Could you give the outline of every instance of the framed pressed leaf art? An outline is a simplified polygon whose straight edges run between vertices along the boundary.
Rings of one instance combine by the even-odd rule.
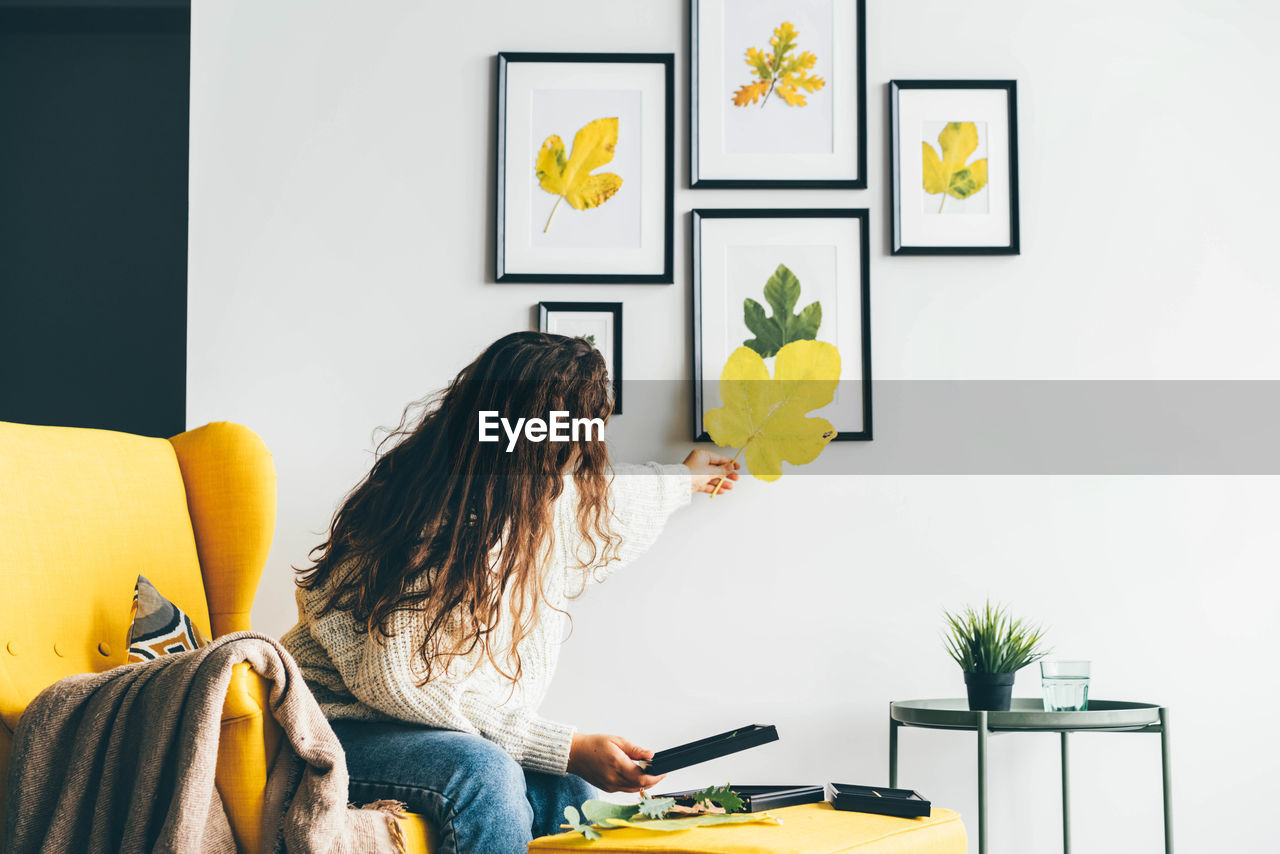
[[[502,282],[672,283],[673,272],[673,54],[502,53],[498,55],[496,199],[496,280]]]
[[[1016,101],[1016,82],[1011,80],[894,80],[889,83],[890,140],[893,211],[891,222],[891,250],[893,254],[1016,254],[1020,253]]]
[[[604,359],[607,372],[612,384],[612,414],[622,414],[622,302],[539,302],[539,331],[585,339],[600,352]]]
[[[867,185],[866,147],[865,0],[690,0],[690,105],[691,184],[692,188],[827,188],[864,189]]]
[[[721,395],[727,365],[750,362],[762,378],[782,379],[789,368],[778,361],[779,353],[798,341],[819,341],[833,346],[838,355],[837,382],[829,402],[811,414],[831,422],[839,440],[870,440],[872,436],[868,211],[861,209],[695,209],[692,216],[693,276],[693,358],[694,440],[709,441],[704,414],[725,405]],[[807,383],[790,378],[794,388],[803,391]]]

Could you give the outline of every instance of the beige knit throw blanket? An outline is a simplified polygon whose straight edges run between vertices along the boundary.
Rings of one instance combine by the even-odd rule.
[[[205,648],[99,673],[69,676],[42,692],[24,712],[15,735],[4,836],[4,854],[131,854],[135,852],[172,852],[184,854],[236,854],[235,843],[214,782],[221,714],[233,666],[245,660],[272,683],[269,708],[284,730],[281,749],[269,773],[263,822],[264,839],[275,840],[272,850],[298,854],[355,854],[403,851],[402,837],[389,811],[347,808],[348,775],[343,750],[289,654],[273,639],[244,631],[220,638]]]

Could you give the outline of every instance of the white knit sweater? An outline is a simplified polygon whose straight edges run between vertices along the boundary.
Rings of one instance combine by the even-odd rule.
[[[537,710],[549,686],[568,627],[567,606],[586,586],[638,557],[655,541],[672,511],[690,502],[690,474],[686,466],[649,464],[638,466],[616,466],[610,492],[613,531],[622,538],[616,562],[582,569],[576,550],[583,545],[576,521],[577,492],[570,478],[554,510],[555,537],[547,573],[547,596],[539,611],[539,622],[519,646],[524,674],[516,685],[501,676],[480,650],[453,659],[447,671],[420,688],[421,664],[417,657],[426,627],[423,617],[403,610],[392,617],[390,639],[358,631],[349,612],[335,611],[317,618],[328,591],[297,589],[299,622],[281,641],[298,662],[308,684],[329,719],[398,720],[482,735],[498,744],[527,769],[565,774],[574,727],[539,717]],[[492,639],[498,651],[510,634],[510,624],[501,626]]]

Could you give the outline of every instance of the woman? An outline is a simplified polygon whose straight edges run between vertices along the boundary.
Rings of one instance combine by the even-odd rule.
[[[574,418],[607,418],[610,408],[604,358],[583,339],[522,331],[500,339],[460,373],[412,427],[402,421],[393,442],[336,513],[327,540],[311,554],[315,564],[298,579],[299,623],[283,638],[345,747],[354,801],[394,797],[429,817],[440,830],[444,852],[521,853],[531,838],[558,830],[564,806],[588,799],[594,790],[636,792],[659,783],[635,763],[653,754],[618,736],[576,733],[573,727],[537,715],[570,625],[566,607],[582,590],[640,555],[657,537],[670,513],[689,502],[691,492],[729,491],[738,477],[734,461],[702,450],[691,452],[682,465],[622,467],[612,473],[602,437],[588,429],[569,441],[477,441],[480,413],[497,413],[511,423],[561,410]]]

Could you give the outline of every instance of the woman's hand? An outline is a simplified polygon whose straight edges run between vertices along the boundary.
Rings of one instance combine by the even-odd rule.
[[[719,489],[720,494],[733,489],[733,482],[739,478],[737,471],[742,466],[738,462],[715,452],[698,449],[690,452],[683,463],[691,471],[691,488],[693,492],[714,493],[718,482],[723,479],[724,483]]]
[[[621,737],[611,735],[574,733],[567,770],[606,792],[639,792],[658,784],[666,775],[654,776],[645,774],[636,764],[636,760],[652,760],[653,752],[640,748]]]

